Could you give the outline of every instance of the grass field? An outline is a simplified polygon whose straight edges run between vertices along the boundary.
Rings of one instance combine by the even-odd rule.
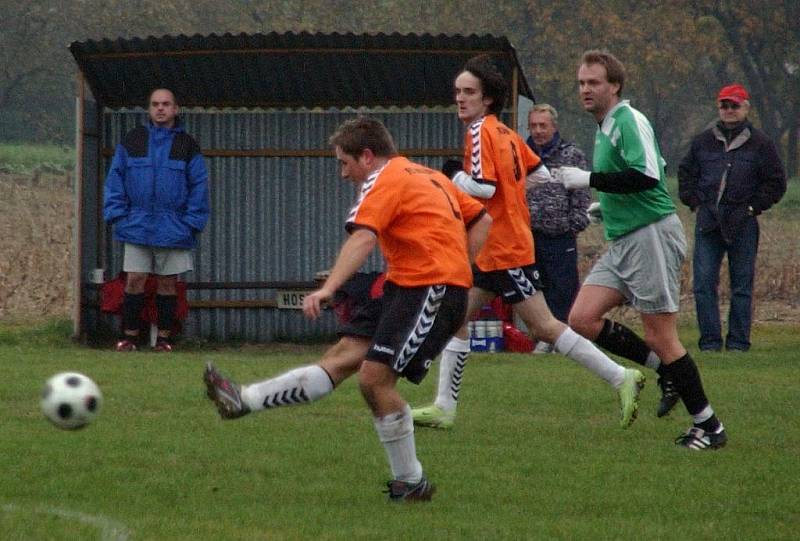
[[[0,327],[0,367],[4,376],[0,394],[0,533],[2,540],[145,539],[149,540],[250,539],[277,540],[400,539],[429,540],[470,539],[796,539],[800,528],[800,494],[796,488],[800,463],[800,427],[794,415],[798,405],[796,328],[776,324],[755,329],[754,350],[747,355],[696,354],[708,392],[730,435],[729,446],[719,452],[693,453],[675,448],[671,441],[689,424],[683,409],[664,420],[653,415],[658,397],[653,373],[649,373],[639,420],[628,430],[618,429],[615,394],[600,381],[561,356],[474,355],[467,370],[458,421],[452,432],[417,429],[418,456],[439,490],[431,503],[403,507],[387,503],[381,491],[389,475],[387,463],[354,380],[347,381],[332,396],[312,405],[279,409],[223,423],[205,397],[200,374],[207,358],[242,381],[259,379],[316,359],[317,350],[297,346],[182,351],[167,356],[147,353],[121,354],[76,346],[68,340],[69,323],[59,322],[40,327]],[[84,430],[68,433],[51,426],[39,413],[38,396],[46,377],[63,370],[79,370],[93,377],[105,394],[104,409],[96,422]],[[418,387],[402,382],[400,390],[413,405],[430,400],[435,383],[435,371]],[[688,327],[684,339],[691,344],[697,339]]]
[[[782,202],[762,219],[753,352],[746,355],[696,355],[709,395],[727,425],[730,445],[718,453],[692,454],[675,449],[671,440],[689,425],[684,412],[659,420],[653,415],[658,394],[651,372],[640,418],[628,432],[617,428],[615,395],[591,375],[559,356],[476,355],[468,367],[456,429],[448,433],[417,431],[418,455],[439,491],[430,505],[403,507],[388,505],[381,493],[390,471],[354,380],[317,405],[278,410],[232,422],[221,422],[204,396],[200,378],[206,358],[243,381],[260,379],[316,359],[319,349],[296,346],[185,350],[166,357],[147,354],[121,355],[72,345],[69,322],[11,327],[10,321],[40,320],[42,316],[65,316],[72,305],[70,266],[72,207],[69,172],[75,157],[62,149],[0,146],[0,367],[4,376],[0,402],[0,540],[388,539],[566,539],[797,539],[800,528],[800,427],[793,413],[800,403],[797,387],[797,302],[799,286],[800,185],[795,178]],[[49,425],[39,413],[38,396],[46,377],[63,370],[81,370],[96,380],[105,394],[105,408],[97,422],[81,432],[63,432]],[[580,237],[584,271],[604,246],[600,229],[592,228]],[[695,344],[693,305],[686,266],[682,315],[686,344]],[[401,392],[415,405],[428,402],[434,393],[435,371],[418,387],[402,383]],[[679,207],[691,243],[692,215]],[[727,299],[726,272],[723,268],[722,299]]]
[[[9,173],[31,173],[36,171],[48,173],[59,173],[71,171],[75,162],[75,150],[71,147],[63,147],[55,145],[41,145],[1,143],[0,148],[0,172]]]

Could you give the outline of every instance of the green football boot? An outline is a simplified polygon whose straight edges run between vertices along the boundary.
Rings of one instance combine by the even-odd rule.
[[[415,425],[419,426],[442,429],[448,429],[453,426],[455,417],[455,411],[447,412],[434,404],[429,406],[412,409],[412,418]]]
[[[620,403],[621,416],[620,425],[623,428],[627,428],[633,423],[637,416],[639,406],[638,401],[639,395],[645,384],[646,378],[639,370],[633,369],[626,369],[624,381],[618,391]]]

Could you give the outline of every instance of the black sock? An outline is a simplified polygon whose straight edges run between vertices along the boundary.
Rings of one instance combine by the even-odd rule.
[[[141,328],[141,315],[145,300],[145,293],[135,294],[125,293],[123,301],[123,309],[122,326],[123,334],[126,334],[126,331],[134,331],[138,335]]]
[[[177,305],[177,295],[165,295],[157,294],[155,300],[157,311],[158,325],[159,331],[172,331],[175,323],[175,316]]]
[[[702,429],[706,432],[710,432],[713,433],[717,432],[721,425],[721,423],[717,417],[714,413],[710,418],[700,423],[695,423],[695,427],[696,426]]]
[[[596,344],[610,352],[645,366],[651,350],[644,341],[635,333],[630,329],[620,323],[614,322],[608,319],[604,319],[604,324],[602,329],[595,341]],[[657,372],[661,373],[660,368]]]
[[[693,416],[703,411],[709,404],[702,385],[700,374],[694,361],[687,351],[686,355],[668,365],[662,363],[664,375],[672,380],[689,413]],[[719,428],[720,423],[715,414],[710,418],[695,425],[707,431],[714,432]]]

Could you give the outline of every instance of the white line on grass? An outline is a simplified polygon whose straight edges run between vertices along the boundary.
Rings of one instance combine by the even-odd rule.
[[[64,518],[77,520],[86,524],[92,525],[100,529],[101,533],[100,537],[101,541],[126,541],[131,534],[130,530],[124,525],[108,518],[102,515],[94,515],[46,506],[39,506],[28,508],[13,504],[4,504],[2,508],[4,512],[10,512],[31,511],[35,513],[54,515]]]

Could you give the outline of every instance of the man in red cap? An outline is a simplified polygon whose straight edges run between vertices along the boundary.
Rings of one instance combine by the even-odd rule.
[[[717,97],[719,121],[693,139],[689,152],[678,167],[680,200],[697,213],[693,262],[693,289],[700,335],[699,346],[701,350],[720,351],[723,346],[717,288],[723,255],[728,254],[731,298],[725,347],[727,351],[740,352],[749,350],[752,313],[752,293],[759,236],[758,215],[779,201],[786,190],[786,176],[775,145],[764,132],[753,127],[748,119],[750,104],[748,91],[740,83],[722,87]]]

